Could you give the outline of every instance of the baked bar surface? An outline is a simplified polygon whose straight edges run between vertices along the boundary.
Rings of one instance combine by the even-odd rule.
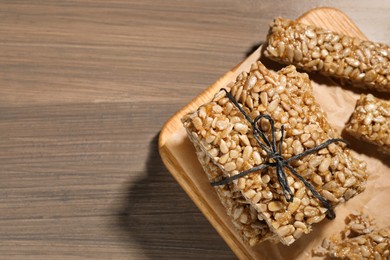
[[[390,92],[390,47],[384,44],[367,41],[343,35],[324,29],[299,23],[290,19],[276,18],[272,24],[267,38],[268,44],[264,54],[269,58],[276,61],[287,64],[293,64],[298,67],[308,71],[317,71],[323,74],[339,78],[350,83],[351,85],[373,90],[384,92]]]
[[[253,64],[249,73],[242,73],[237,77],[237,81],[229,86],[230,92],[252,119],[261,114],[268,114],[275,120],[276,139],[279,143],[281,135],[281,125],[285,126],[285,138],[282,144],[283,157],[287,159],[306,150],[338,136],[328,123],[324,113],[316,103],[312,94],[312,87],[307,74],[297,72],[294,66],[289,66],[276,73],[267,70],[261,62]],[[251,125],[242,114],[226,96],[224,91],[219,91],[211,102],[203,105],[195,112],[184,116],[183,122],[190,138],[221,170],[222,177],[229,177],[262,164],[268,160],[267,154],[256,142],[252,133]],[[240,191],[244,198],[258,213],[258,218],[265,221],[272,232],[276,234],[282,243],[290,245],[303,234],[311,231],[312,225],[323,220],[327,210],[299,180],[288,174],[288,184],[294,195],[293,203],[287,202],[277,178],[275,169],[269,169],[251,174],[233,181],[233,191]],[[367,177],[365,163],[354,159],[344,144],[334,143],[316,153],[312,154],[290,163],[297,172],[314,185],[315,189],[330,203],[334,205],[349,199],[364,190],[364,183]],[[262,121],[261,126],[264,131],[270,128],[267,121]]]

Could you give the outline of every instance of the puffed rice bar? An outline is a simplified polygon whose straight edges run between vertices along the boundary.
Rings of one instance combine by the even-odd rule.
[[[362,94],[356,104],[355,109],[347,125],[346,130],[352,135],[363,140],[374,144],[378,146],[380,150],[390,155],[390,101],[377,98],[370,94],[366,95]]]
[[[298,23],[292,20],[278,18],[274,20],[267,38],[269,43],[264,54],[271,59],[287,64],[293,64],[300,68],[309,71],[318,71],[323,74],[339,78],[356,86],[383,92],[390,92],[390,47],[384,44],[367,41],[343,35],[324,29]]]
[[[281,134],[280,130],[282,123],[285,127],[285,138],[283,144],[283,157],[287,159],[308,149],[320,144],[329,139],[338,137],[330,126],[324,113],[315,102],[312,92],[312,87],[307,74],[297,72],[294,66],[289,66],[276,73],[268,71],[261,62],[254,63],[249,73],[243,72],[237,78],[236,82],[231,85],[231,93],[253,120],[259,114],[269,114],[274,120],[277,131],[276,136],[279,141]],[[211,102],[201,106],[196,112],[186,115],[182,120],[191,140],[196,143],[221,170],[224,176],[228,177],[261,164],[267,159],[267,154],[258,145],[253,137],[250,124],[241,113],[225,95],[225,91],[219,91]],[[260,173],[253,173],[234,181],[234,190],[239,190],[245,198],[259,214],[259,219],[266,221],[271,231],[276,234],[282,243],[290,245],[304,233],[310,232],[312,224],[323,220],[327,211],[303,184],[287,173],[289,186],[294,195],[294,199],[292,203],[287,202],[276,176],[275,169],[270,168]],[[349,199],[364,190],[363,184],[366,180],[365,163],[359,161],[352,157],[349,150],[343,144],[334,143],[315,154],[311,154],[291,164],[301,175],[314,185],[318,192],[329,202],[334,205]],[[263,129],[270,127],[266,123],[262,124]]]

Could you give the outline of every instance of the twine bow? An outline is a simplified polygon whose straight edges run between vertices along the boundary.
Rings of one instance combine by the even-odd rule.
[[[327,210],[327,216],[330,220],[335,218],[335,213],[330,205],[315,189],[312,184],[299,174],[289,163],[316,152],[324,148],[333,143],[340,142],[348,143],[346,140],[337,138],[330,139],[319,145],[309,149],[288,159],[284,159],[282,155],[282,147],[284,136],[284,125],[281,126],[281,136],[278,148],[276,144],[274,120],[270,116],[265,114],[257,116],[253,121],[231,94],[226,89],[222,88],[228,98],[240,111],[251,125],[253,130],[253,135],[258,145],[268,154],[268,159],[266,163],[254,167],[248,170],[239,173],[239,174],[211,183],[212,186],[224,185],[254,172],[264,170],[270,167],[275,167],[278,180],[283,190],[284,196],[288,202],[292,202],[294,195],[289,187],[285,171],[284,170],[285,167],[309,189],[313,195],[315,197],[320,201]],[[258,126],[258,122],[263,118],[269,121],[271,128],[271,139],[270,141],[263,131]]]

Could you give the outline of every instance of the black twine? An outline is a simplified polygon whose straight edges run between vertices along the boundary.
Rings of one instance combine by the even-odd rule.
[[[254,167],[248,170],[239,173],[239,174],[211,183],[212,186],[218,186],[228,184],[235,180],[254,172],[264,170],[270,167],[275,167],[278,180],[283,190],[284,196],[288,202],[292,202],[294,195],[289,187],[284,167],[286,167],[297,178],[304,183],[304,184],[319,201],[327,208],[327,216],[330,220],[335,218],[335,213],[330,205],[315,189],[311,183],[310,183],[295,170],[289,163],[316,152],[324,148],[333,143],[339,142],[343,142],[349,145],[346,140],[337,138],[328,140],[325,142],[315,147],[311,148],[286,160],[282,156],[282,145],[284,137],[284,125],[281,126],[281,137],[278,149],[277,148],[276,143],[274,121],[270,116],[265,114],[257,116],[253,121],[231,94],[226,89],[222,88],[228,98],[240,111],[251,125],[253,130],[253,135],[258,144],[268,155],[268,161],[265,163]],[[271,128],[271,142],[263,131],[258,128],[258,123],[263,117],[269,121]],[[269,162],[272,158],[273,162]]]

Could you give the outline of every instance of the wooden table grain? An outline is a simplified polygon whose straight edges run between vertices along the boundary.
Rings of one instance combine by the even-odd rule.
[[[255,1],[251,0],[239,1],[127,1],[123,0],[107,1],[99,0],[59,1],[0,1],[0,259],[235,259],[234,255],[164,167],[157,151],[158,134],[163,124],[170,116],[241,60],[265,38],[269,22],[276,16],[295,18],[309,9],[319,6],[333,6],[348,14],[367,36],[374,41],[390,43],[389,11],[390,2],[377,0],[369,1],[314,1],[302,2],[275,0]]]

